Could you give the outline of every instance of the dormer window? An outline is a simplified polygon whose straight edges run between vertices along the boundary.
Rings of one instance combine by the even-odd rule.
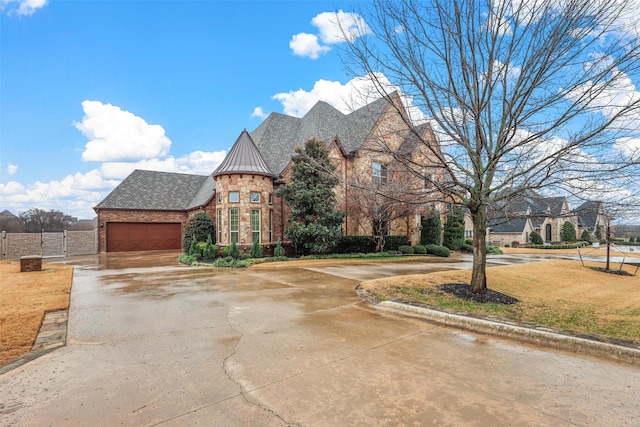
[[[372,183],[374,186],[383,185],[387,185],[388,173],[387,166],[381,163],[373,162],[372,165]]]

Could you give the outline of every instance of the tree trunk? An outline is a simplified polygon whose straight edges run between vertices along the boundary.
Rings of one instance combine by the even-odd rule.
[[[486,232],[487,210],[486,205],[480,205],[477,210],[471,211],[473,226],[473,263],[471,284],[471,291],[474,293],[485,293],[487,288],[486,271]]]

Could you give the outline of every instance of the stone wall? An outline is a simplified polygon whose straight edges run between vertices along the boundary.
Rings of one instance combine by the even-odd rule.
[[[9,259],[17,259],[23,256],[33,255],[50,256],[67,256],[97,254],[96,243],[97,238],[95,229],[86,231],[51,232],[39,233],[10,233],[2,232],[1,252],[2,258]]]

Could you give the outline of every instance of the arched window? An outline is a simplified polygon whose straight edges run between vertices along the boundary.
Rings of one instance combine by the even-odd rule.
[[[551,224],[547,224],[546,227],[545,237],[546,237],[545,241],[550,242],[552,239],[552,228]]]

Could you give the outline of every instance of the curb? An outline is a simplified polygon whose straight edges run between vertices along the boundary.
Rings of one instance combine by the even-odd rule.
[[[66,345],[67,326],[68,318],[68,310],[59,310],[61,311],[46,312],[41,325],[35,342],[31,350],[13,362],[5,366],[0,368],[0,375],[1,375],[31,361]]]
[[[373,305],[374,308],[391,313],[422,319],[438,324],[496,336],[505,337],[519,341],[572,351],[578,353],[586,353],[614,359],[634,364],[640,364],[640,349],[619,344],[569,335],[553,329],[541,326],[524,326],[520,324],[510,323],[501,319],[491,319],[472,317],[459,314],[446,312],[430,308],[417,306],[395,301],[385,301]]]

